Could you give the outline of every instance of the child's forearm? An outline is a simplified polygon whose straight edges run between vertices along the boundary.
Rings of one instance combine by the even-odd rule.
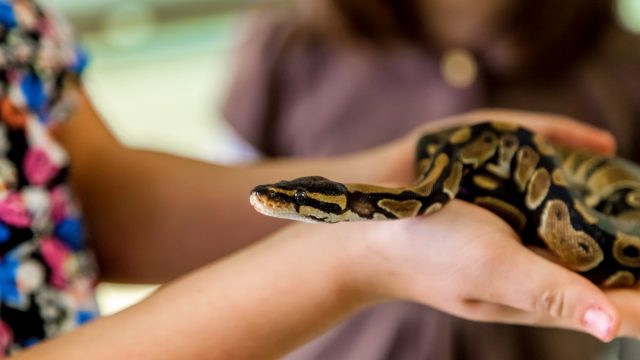
[[[358,233],[353,227],[360,224],[347,224],[314,231],[319,227],[306,225],[290,227],[275,234],[266,241],[255,245],[232,257],[198,271],[161,289],[145,301],[117,315],[99,320],[58,339],[43,344],[24,354],[24,359],[115,359],[266,359],[279,357],[349,314],[366,305],[371,299],[354,290],[350,277],[355,264],[348,237]]]

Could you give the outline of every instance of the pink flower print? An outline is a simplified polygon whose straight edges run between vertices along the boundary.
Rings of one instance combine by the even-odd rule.
[[[67,200],[63,191],[61,191],[58,189],[53,189],[50,194],[52,207],[51,208],[51,215],[55,223],[59,222],[66,218],[66,202]]]
[[[50,17],[48,17],[40,19],[39,29],[40,31],[46,38],[53,37],[55,38],[55,33],[53,32],[54,26],[49,18]]]
[[[71,201],[69,193],[65,187],[60,186],[51,190],[50,194],[51,208],[51,215],[55,223],[58,223],[69,217],[71,214],[70,203]]]
[[[4,199],[0,200],[0,219],[6,223],[21,228],[27,228],[30,224],[31,220],[29,215],[20,196],[15,193],[9,193]]]
[[[53,286],[59,289],[63,289],[66,287],[65,264],[70,255],[70,251],[63,243],[52,237],[47,237],[41,240],[40,251],[45,261],[51,270],[51,276],[50,281]]]
[[[12,344],[13,340],[13,335],[10,327],[4,322],[0,320],[0,358],[5,356],[3,355],[7,353],[7,351],[8,347]]]
[[[47,152],[40,148],[30,148],[25,155],[24,164],[24,171],[26,177],[31,184],[38,185],[42,185],[50,180],[59,172],[59,168],[54,163],[48,155]]]

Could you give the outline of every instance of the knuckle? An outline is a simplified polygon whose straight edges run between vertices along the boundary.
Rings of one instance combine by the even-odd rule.
[[[564,293],[558,290],[554,289],[547,289],[536,299],[535,304],[535,308],[539,311],[549,315],[553,318],[558,318],[565,317],[568,311],[567,303],[566,298]]]

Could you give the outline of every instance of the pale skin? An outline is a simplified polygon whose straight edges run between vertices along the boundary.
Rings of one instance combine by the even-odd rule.
[[[569,120],[556,116],[498,110],[484,110],[434,122],[393,144],[347,156],[324,159],[274,160],[234,167],[217,166],[166,154],[123,147],[107,129],[87,98],[82,96],[74,118],[56,132],[57,138],[70,154],[73,183],[92,231],[93,246],[101,263],[101,273],[105,280],[147,283],[163,283],[241,248],[283,226],[286,222],[265,217],[255,212],[248,202],[249,191],[257,184],[315,174],[346,182],[370,182],[406,184],[413,179],[414,144],[420,134],[460,124],[492,118],[530,124],[550,137],[571,146],[590,147],[597,151],[613,152],[614,142],[609,133],[593,132],[593,128],[576,125],[573,136],[567,136],[563,126]],[[233,239],[229,239],[223,234],[233,234]]]
[[[403,149],[379,149],[368,153],[333,159],[270,161],[233,167],[218,166],[161,153],[126,148],[107,130],[86,98],[82,96],[79,109],[65,127],[56,130],[57,138],[71,154],[72,180],[91,228],[93,245],[101,262],[101,272],[106,280],[149,283],[162,283],[239,249],[270,233],[287,223],[262,216],[255,212],[248,202],[249,191],[257,184],[316,172],[346,180],[365,181],[369,179],[391,178],[389,170],[376,166],[376,161],[392,162]],[[406,171],[410,168],[412,150],[406,154]]]
[[[229,359],[277,358],[346,317],[374,303],[397,298],[416,301],[468,319],[567,328],[588,332],[606,342],[617,336],[640,337],[640,294],[632,289],[603,292],[588,281],[522,246],[516,234],[500,219],[481,208],[455,200],[433,216],[401,221],[328,225],[295,224],[283,228],[251,246],[167,284],[147,300],[114,316],[106,317],[26,351],[16,358],[86,359],[140,358],[159,359],[194,358]],[[419,131],[389,145],[350,156],[314,161],[283,160],[236,168],[204,164],[167,155],[123,148],[103,127],[87,101],[59,137],[73,157],[74,180],[93,231],[98,255],[111,276],[123,279],[167,279],[240,248],[285,224],[254,214],[247,201],[248,191],[255,184],[313,173],[323,174],[341,180],[401,184],[411,180],[413,144]],[[490,119],[520,122],[566,145],[584,147],[605,153],[614,151],[614,142],[609,134],[557,116],[509,111],[485,110],[431,123],[420,131],[431,131],[457,124]],[[127,247],[133,248],[136,256],[126,255]],[[364,175],[365,164],[372,167]],[[117,191],[107,188],[118,184]]]

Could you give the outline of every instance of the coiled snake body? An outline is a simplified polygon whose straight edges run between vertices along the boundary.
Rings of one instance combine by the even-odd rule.
[[[620,158],[603,156],[579,151],[564,150],[551,145],[541,136],[516,125],[493,122],[487,122],[453,129],[423,136],[418,143],[416,161],[418,177],[412,185],[404,188],[388,188],[371,185],[338,183],[318,176],[306,177],[256,187],[251,193],[251,204],[260,212],[266,215],[303,221],[331,223],[345,221],[399,219],[429,214],[442,208],[450,199],[457,198],[476,204],[493,212],[510,224],[520,235],[524,243],[544,247],[557,255],[566,266],[582,274],[595,283],[606,287],[634,285],[640,272],[640,167]]]

